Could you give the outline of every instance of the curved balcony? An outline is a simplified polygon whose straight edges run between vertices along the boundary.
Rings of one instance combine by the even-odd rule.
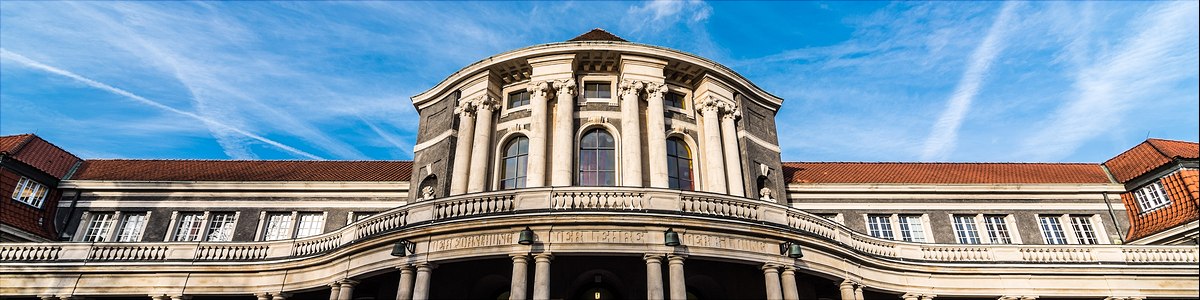
[[[956,264],[969,263],[1074,264],[1171,264],[1194,265],[1200,261],[1200,251],[1194,246],[1070,245],[977,245],[909,243],[875,238],[818,216],[790,207],[748,199],[708,193],[647,188],[587,187],[541,188],[469,194],[414,203],[398,207],[325,234],[298,239],[256,242],[164,242],[142,243],[85,243],[81,242],[0,244],[0,265],[82,264],[103,262],[140,263],[184,262],[194,264],[252,264],[314,257],[386,235],[414,229],[487,218],[579,214],[640,215],[654,217],[698,218],[708,222],[724,222],[737,223],[806,236],[857,253],[880,259],[916,263]]]

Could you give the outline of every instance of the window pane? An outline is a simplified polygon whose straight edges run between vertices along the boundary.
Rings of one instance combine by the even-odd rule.
[[[231,241],[233,235],[235,223],[235,213],[214,213],[210,215],[211,219],[209,223],[209,227],[206,236],[206,241]]]
[[[1005,216],[1001,215],[990,215],[985,217],[985,224],[991,244],[1011,244],[1012,240],[1009,231],[1008,232]]]
[[[598,147],[611,149],[615,147],[614,138],[610,134],[605,131],[597,130],[598,133],[597,138],[598,138],[597,145]]]
[[[597,158],[597,166],[598,170],[602,170],[609,171],[615,170],[615,150],[600,150],[596,152]]]
[[[265,241],[287,239],[291,237],[291,233],[292,217],[291,213],[273,213],[267,215],[267,224],[265,229],[264,238]]]
[[[891,226],[889,215],[868,215],[868,226],[869,232],[872,236],[885,239],[893,239],[894,237]]]
[[[114,213],[94,213],[83,238],[83,241],[92,242],[105,242],[108,237],[113,223]]]
[[[177,219],[176,229],[173,240],[176,241],[199,241],[201,236],[200,234],[203,224],[203,213],[194,212],[192,213],[182,213],[178,214]]]
[[[1084,216],[1071,216],[1072,228],[1074,230],[1076,237],[1080,244],[1097,244],[1099,243],[1092,223],[1090,217]]]
[[[146,220],[147,215],[143,213],[141,214],[125,214],[122,218],[120,229],[118,233],[117,240],[119,242],[136,242],[140,241]]]
[[[320,233],[324,223],[324,213],[301,213],[299,216],[299,224],[297,230],[296,237],[300,238],[322,234]]]
[[[503,160],[500,184],[501,189],[521,188],[525,186],[524,183],[526,175],[528,148],[528,138],[519,136],[512,139],[506,146],[508,150],[506,155]]]
[[[1057,216],[1043,216],[1039,218],[1042,232],[1046,239],[1047,244],[1067,244],[1067,240],[1060,222]]]
[[[924,235],[922,221],[921,217],[916,215],[904,215],[899,217],[898,221],[900,228],[901,236],[902,240],[910,242],[926,242]]]
[[[979,236],[975,222],[975,216],[965,215],[954,215],[954,227],[959,244],[980,244],[982,241]]]

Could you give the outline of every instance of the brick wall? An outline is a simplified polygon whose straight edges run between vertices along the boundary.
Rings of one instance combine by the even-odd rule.
[[[37,208],[12,199],[13,191],[22,176],[6,168],[0,168],[0,223],[8,225],[45,238],[54,240],[58,238],[53,225],[53,218],[60,197],[60,193],[56,188],[49,191],[41,208]],[[41,218],[41,226],[37,223]]]
[[[1130,219],[1131,227],[1126,240],[1130,241],[1142,238],[1195,220],[1200,219],[1200,170],[1192,169],[1185,169],[1160,178],[1164,191],[1172,202],[1165,207],[1143,214],[1132,192],[1122,194],[1122,199],[1125,204]]]

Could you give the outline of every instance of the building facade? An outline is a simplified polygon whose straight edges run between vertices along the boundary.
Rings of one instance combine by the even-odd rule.
[[[54,159],[56,168],[41,167],[31,152],[4,152],[4,193],[10,192],[10,174],[26,174],[45,187],[48,200],[33,206],[20,177],[4,212],[4,222],[29,237],[0,243],[0,297],[54,299],[530,299],[1038,299],[1195,299],[1200,291],[1200,250],[1196,247],[1197,143],[1151,139],[1104,163],[896,163],[782,162],[775,121],[783,101],[718,63],[681,51],[628,42],[599,29],[570,40],[504,52],[465,67],[411,100],[421,119],[412,161],[246,161]],[[53,227],[27,225],[34,216],[53,219]],[[0,138],[4,150],[16,139],[42,140],[33,135]]]

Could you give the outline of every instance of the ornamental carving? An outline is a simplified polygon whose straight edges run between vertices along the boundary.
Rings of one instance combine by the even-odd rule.
[[[499,108],[499,103],[496,98],[490,96],[485,94],[474,99],[472,102],[475,102],[476,107],[476,111],[483,110],[491,111]]]
[[[551,82],[547,81],[540,81],[538,82],[532,82],[527,85],[526,90],[530,93],[531,99],[535,97],[539,97],[543,99],[546,99],[551,88]]]
[[[621,81],[619,88],[623,98],[631,98],[636,99],[641,91],[645,86],[644,82],[640,81],[630,80],[626,79]]]
[[[575,79],[566,79],[564,80],[557,80],[552,82],[553,86],[557,93],[559,99],[567,99],[571,98],[575,95],[576,83]]]
[[[474,117],[476,109],[476,105],[474,101],[468,100],[460,100],[460,101],[454,111],[456,114],[465,116],[470,117]]]
[[[666,93],[670,91],[666,84],[662,84],[650,82],[648,82],[645,87],[647,94],[647,101],[662,101]]]
[[[714,110],[720,114],[731,115],[732,118],[740,118],[741,114],[740,110],[734,102],[723,98],[716,97],[712,95],[709,95],[698,102],[696,106],[698,111],[702,112],[706,110]]]

